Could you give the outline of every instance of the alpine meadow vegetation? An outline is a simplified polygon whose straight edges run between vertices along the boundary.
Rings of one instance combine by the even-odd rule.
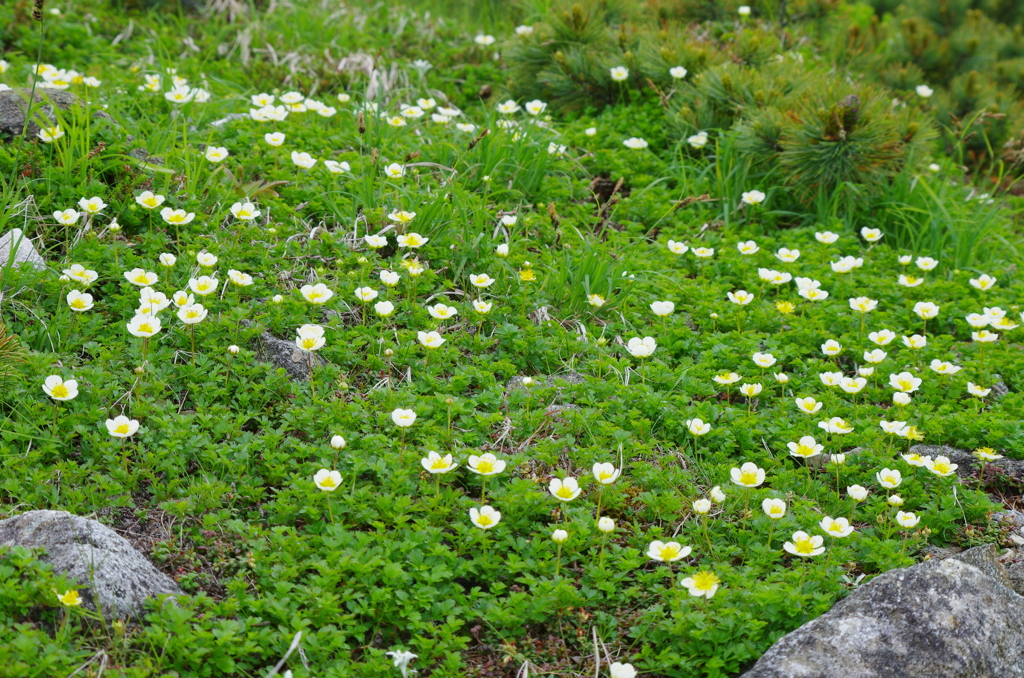
[[[782,636],[818,616],[875,575],[920,561],[936,547],[1013,544],[992,513],[1020,504],[1021,483],[1000,461],[1024,459],[1020,176],[1024,171],[1024,11],[1017,3],[913,0],[456,1],[14,0],[0,4],[0,94],[30,101],[21,129],[0,132],[0,236],[19,228],[46,264],[0,264],[0,518],[45,508],[98,519],[123,534],[187,594],[149,604],[141,620],[116,619],[83,603],[85,587],[48,567],[41,552],[0,545],[0,665],[4,676],[314,676],[318,678],[579,676],[713,678],[739,675]],[[71,106],[49,105],[58,92],[75,94]],[[950,454],[972,452],[972,468]]]

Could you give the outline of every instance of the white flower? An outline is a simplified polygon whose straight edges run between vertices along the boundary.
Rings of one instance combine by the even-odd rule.
[[[800,251],[795,249],[781,248],[775,253],[775,257],[784,262],[789,263],[795,262],[800,256]]]
[[[720,486],[715,486],[709,491],[709,496],[712,501],[716,503],[721,503],[725,501],[726,497],[725,493],[721,490]]]
[[[992,288],[998,280],[986,274],[982,274],[977,278],[973,278],[969,280],[970,285],[978,290],[985,291]]]
[[[835,243],[839,239],[839,235],[833,232],[829,231],[825,231],[823,232],[815,232],[815,237],[818,242],[824,244],[831,244]]]
[[[925,84],[920,85],[916,86],[915,90],[918,95],[923,98],[927,98],[931,97],[934,92],[932,88],[931,88]]]
[[[785,516],[787,507],[786,503],[782,499],[774,498],[765,498],[762,503],[762,509],[769,518],[774,519],[779,519]]]
[[[330,172],[334,174],[341,174],[350,172],[351,168],[348,162],[342,161],[340,162],[332,160],[324,160],[324,165],[328,170]]]
[[[531,35],[534,31],[534,27],[529,25],[521,25],[516,27],[515,31],[516,35],[523,36]]]
[[[730,476],[733,483],[745,487],[751,488],[759,486],[764,482],[765,476],[765,471],[752,462],[746,462],[738,468],[732,468],[730,472]]]
[[[867,227],[863,227],[860,232],[865,241],[872,243],[879,241],[884,236],[880,230]]]
[[[838,355],[842,351],[842,347],[836,340],[830,339],[820,346],[824,355],[829,356]]]
[[[892,388],[903,393],[910,393],[916,391],[922,383],[922,379],[915,376],[908,372],[903,372],[896,374],[891,374],[889,378],[889,382]]]
[[[438,332],[434,331],[427,332],[419,331],[417,337],[419,342],[424,346],[428,348],[438,348],[446,341]]]
[[[741,5],[743,6],[738,7],[737,11],[740,16],[749,16],[751,13],[751,8],[745,5]]]
[[[687,142],[692,148],[703,148],[708,142],[709,138],[707,132],[701,131],[696,134],[688,137]]]
[[[393,421],[398,427],[405,428],[412,426],[416,420],[417,416],[413,410],[409,409],[396,408],[391,415]]]
[[[664,542],[657,540],[651,542],[646,555],[653,560],[661,562],[674,562],[686,557],[692,552],[692,548],[688,546],[683,546],[677,542]]]
[[[933,359],[930,364],[930,368],[937,373],[947,375],[953,375],[960,371],[962,368],[951,363],[939,360],[940,359]]]
[[[787,443],[791,456],[806,459],[820,455],[825,446],[816,443],[815,439],[811,436],[804,436],[797,442],[791,442]]]
[[[342,478],[340,472],[326,469],[320,469],[314,476],[314,484],[321,490],[327,492],[332,492],[340,486]]]
[[[355,290],[354,294],[358,300],[367,303],[376,299],[379,294],[377,291],[369,287],[360,287]]]
[[[923,319],[931,319],[936,317],[940,310],[938,306],[932,302],[917,302],[913,308],[914,313]]]
[[[741,202],[742,202],[748,205],[757,205],[763,202],[766,198],[766,194],[756,189],[751,191],[743,192],[741,196]]]
[[[599,518],[597,525],[599,531],[603,533],[610,533],[614,531],[615,527],[615,521],[608,517],[604,517]]]
[[[648,142],[641,138],[636,137],[632,137],[622,142],[625,146],[631,149],[644,149],[648,147]]]
[[[878,301],[864,297],[857,297],[849,299],[850,308],[855,311],[862,313],[867,313],[878,307]]]
[[[895,338],[896,334],[890,330],[884,329],[877,332],[870,332],[868,336],[869,340],[879,346],[885,346],[892,342]]]
[[[728,292],[727,295],[728,299],[733,303],[739,305],[747,305],[754,299],[754,295],[744,290],[738,290],[735,292]]]
[[[313,167],[318,160],[314,158],[308,153],[304,152],[291,151],[291,159],[294,164],[300,168],[309,169]]]
[[[489,46],[494,44],[496,40],[494,36],[485,34],[480,34],[474,37],[474,42],[477,44],[483,46]]]
[[[614,483],[621,474],[621,469],[617,469],[612,463],[595,463],[591,469],[596,481],[600,484],[607,485]]]
[[[902,480],[901,473],[897,470],[884,468],[876,473],[876,478],[880,485],[887,489],[895,489],[901,484]]]
[[[546,109],[547,105],[545,102],[538,100],[533,100],[525,104],[526,111],[531,115],[535,116],[540,114]]]
[[[549,492],[557,499],[564,502],[568,502],[578,497],[582,490],[579,485],[576,479],[571,476],[563,480],[558,478],[553,478],[549,484]]]
[[[826,550],[822,545],[824,540],[820,535],[811,536],[802,531],[798,531],[793,534],[792,541],[788,541],[784,543],[783,547],[786,552],[801,557],[810,557],[819,555]]]
[[[669,71],[671,77],[675,79],[681,79],[685,77],[688,72],[686,68],[681,66],[677,66],[675,67],[671,67]]]
[[[384,172],[387,177],[395,179],[404,177],[405,171],[405,166],[397,163],[391,163],[384,168]]]
[[[667,244],[669,251],[675,254],[680,255],[685,254],[689,249],[687,245],[681,242],[677,242],[670,239]]]
[[[610,75],[613,80],[618,82],[625,81],[629,76],[629,72],[628,68],[621,66],[610,68]]]
[[[208,161],[215,163],[219,162],[225,159],[230,155],[226,147],[207,146],[205,151],[204,156]]]
[[[702,436],[708,433],[711,429],[710,423],[706,423],[698,418],[687,420],[686,422],[689,432],[695,436]]]
[[[753,362],[759,367],[764,368],[769,368],[776,364],[776,360],[772,354],[755,352],[752,357]]]
[[[473,309],[478,313],[482,315],[490,312],[494,303],[481,300],[473,300],[472,305]]]
[[[243,203],[239,202],[234,203],[230,208],[231,214],[237,219],[245,221],[250,221],[257,218],[261,215],[260,211],[256,209],[254,204],[248,201]]]
[[[510,115],[519,111],[521,107],[513,100],[510,99],[498,104],[497,106],[499,113],[506,115]]]
[[[646,358],[653,354],[656,348],[656,340],[650,336],[642,338],[634,337],[629,340],[626,347],[628,352],[633,356],[639,358]]]
[[[374,306],[375,312],[382,317],[389,317],[394,311],[395,307],[393,303],[389,301],[379,301]]]
[[[820,522],[819,525],[824,532],[830,536],[836,538],[844,538],[853,533],[854,529],[846,518],[840,518],[834,519],[826,515]]]
[[[983,387],[977,385],[972,382],[967,382],[967,388],[968,392],[973,396],[977,397],[982,398],[986,397],[991,391],[991,389]]]

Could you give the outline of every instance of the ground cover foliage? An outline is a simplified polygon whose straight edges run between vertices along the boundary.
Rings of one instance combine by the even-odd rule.
[[[266,676],[301,630],[301,649],[285,665],[296,676],[400,676],[391,652],[411,651],[420,676],[590,675],[619,661],[649,676],[728,676],[742,671],[779,637],[823,612],[860,582],[921,557],[925,544],[968,546],[1005,539],[987,517],[1021,490],[995,466],[960,483],[942,460],[904,457],[915,440],[1022,458],[1019,245],[1012,151],[1020,130],[1014,63],[1020,39],[1014,3],[885,6],[826,2],[754,3],[748,16],[734,3],[455,4],[211,3],[205,14],[70,2],[44,8],[40,25],[26,1],[0,6],[6,86],[31,87],[33,63],[78,71],[49,76],[92,102],[37,140],[0,146],[0,232],[19,226],[36,239],[49,269],[0,269],[0,497],[4,514],[39,508],[94,515],[124,532],[190,594],[174,605],[154,603],[141,626],[96,618],[54,596],[73,587],[20,548],[0,555],[0,658],[11,676],[68,675],[77,668],[125,676]],[[306,346],[312,379],[296,379],[261,360],[262,332]],[[49,375],[78,382],[76,397],[55,389]],[[481,521],[483,505],[501,514]]]

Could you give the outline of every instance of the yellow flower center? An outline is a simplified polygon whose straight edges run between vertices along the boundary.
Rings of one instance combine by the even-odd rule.
[[[482,526],[486,526],[491,525],[493,521],[489,515],[484,514],[480,514],[478,518],[478,524]]]
[[[141,275],[136,276],[135,281],[137,283],[148,283],[148,276],[144,274],[139,274]]]
[[[772,505],[769,511],[770,515],[782,515],[783,511],[782,507],[777,505]]]
[[[748,486],[752,486],[757,484],[757,472],[752,472],[746,471],[741,473],[740,480],[741,484]]]
[[[573,494],[571,489],[563,485],[556,491],[556,495],[561,498],[571,499]]]
[[[951,471],[950,465],[944,462],[938,462],[933,464],[934,470],[938,472],[943,474],[947,473]]]
[[[302,341],[302,348],[309,350],[311,350],[315,347],[316,343],[316,338],[304,338]]]
[[[130,428],[128,424],[124,423],[115,427],[114,432],[120,434],[128,434]]]
[[[144,204],[150,207],[154,207],[158,204],[155,198],[149,197],[151,198],[146,198],[143,200]]]
[[[614,475],[615,474],[608,472],[604,471],[599,474],[599,480],[606,480],[611,479]]]
[[[142,323],[139,327],[139,332],[151,333],[153,332],[152,327],[149,323]]]
[[[798,553],[805,554],[812,554],[815,548],[810,536],[796,541],[794,543],[795,549]]]
[[[70,303],[73,308],[80,309],[84,309],[86,303],[81,299],[76,299]]]
[[[476,466],[476,470],[480,473],[484,474],[492,472],[494,469],[494,465],[491,461],[480,459]]]
[[[833,521],[829,526],[828,531],[839,533],[843,531],[842,525],[835,521]]]
[[[665,545],[660,550],[660,557],[664,560],[668,561],[672,560],[677,557],[679,553],[679,549],[675,546]]]
[[[887,475],[883,477],[883,480],[887,483],[895,484],[897,482],[895,477],[891,475]]]
[[[53,397],[59,398],[63,398],[69,396],[69,391],[67,387],[63,384],[58,384],[52,388],[52,393]]]
[[[437,470],[446,469],[448,466],[448,462],[443,458],[438,457],[431,464],[431,469]]]
[[[709,591],[719,584],[721,580],[712,572],[700,572],[692,577],[694,583],[693,587],[701,591]]]
[[[814,447],[801,444],[798,444],[796,451],[796,455],[807,457],[813,455],[815,451]]]
[[[322,479],[321,484],[320,482],[321,487],[332,488],[336,486],[334,479],[329,475]]]

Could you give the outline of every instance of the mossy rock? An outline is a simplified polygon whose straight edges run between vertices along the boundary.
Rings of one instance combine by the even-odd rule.
[[[21,135],[25,127],[26,115],[29,109],[28,101],[32,100],[32,115],[26,133],[29,138],[35,138],[40,130],[40,124],[54,125],[58,121],[54,110],[70,111],[74,106],[85,110],[85,102],[75,94],[66,91],[53,89],[38,89],[33,93],[29,88],[17,88],[0,92],[0,139],[6,141]],[[94,110],[93,116],[116,124],[108,114],[101,110]]]

